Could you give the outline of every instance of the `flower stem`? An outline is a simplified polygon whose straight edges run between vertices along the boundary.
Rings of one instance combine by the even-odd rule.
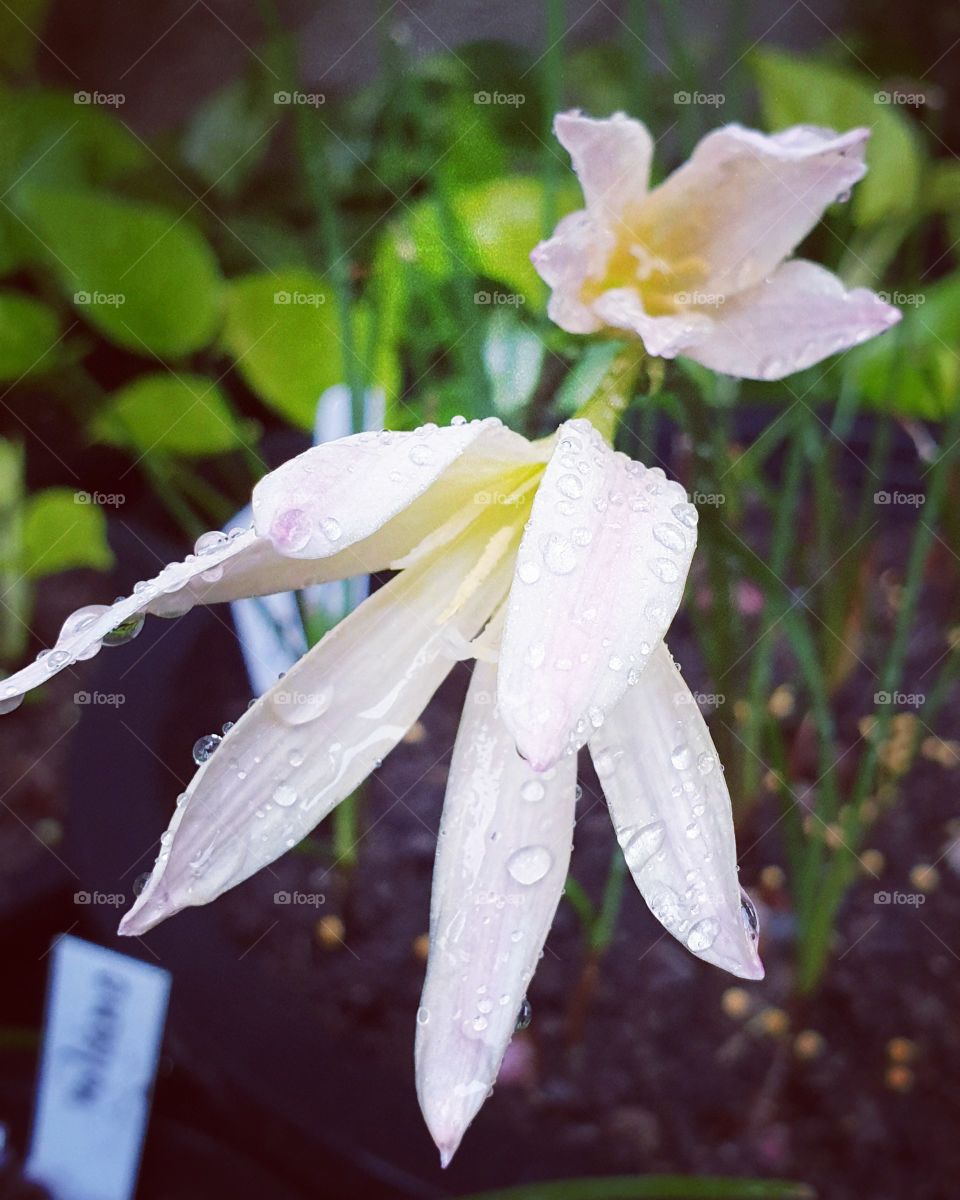
[[[619,422],[628,408],[636,387],[645,359],[645,353],[641,344],[637,342],[628,345],[615,357],[609,369],[592,395],[575,414],[576,418],[588,420],[609,444],[613,445]]]

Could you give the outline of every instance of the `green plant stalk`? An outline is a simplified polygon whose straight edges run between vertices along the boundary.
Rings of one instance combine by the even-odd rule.
[[[352,426],[357,431],[364,427],[364,366],[356,354],[352,312],[352,297],[347,260],[336,206],[329,187],[326,156],[308,107],[298,104],[294,109],[295,144],[304,181],[318,220],[321,251],[333,289],[343,355],[344,370],[351,397]],[[297,78],[294,44],[290,36],[281,26],[273,0],[259,0],[258,6],[267,29],[275,59],[280,66],[288,90],[296,90]]]
[[[598,959],[603,957],[611,945],[623,900],[627,873],[627,864],[621,848],[617,845],[613,849],[602,899],[590,934],[589,947],[592,954]]]
[[[581,930],[586,942],[589,942],[590,935],[597,917],[597,913],[585,889],[573,876],[568,874],[563,895],[573,910],[581,926]]]
[[[29,636],[29,624],[32,607],[33,589],[23,570],[23,510],[25,498],[24,455],[22,444],[0,439],[0,557],[0,663],[7,664],[19,661],[25,653]]]
[[[558,199],[563,163],[557,153],[552,125],[553,115],[561,111],[563,104],[563,49],[566,30],[565,0],[547,0],[545,7],[547,48],[543,60],[542,72],[546,126],[541,133],[544,146],[542,157],[544,186],[543,219],[543,237],[549,237],[556,225],[559,213]]]
[[[861,763],[841,825],[843,844],[827,866],[822,885],[817,891],[817,905],[800,947],[798,986],[802,994],[808,994],[816,989],[828,960],[830,939],[836,915],[855,870],[854,857],[862,828],[862,807],[875,782],[879,760],[879,748],[886,736],[891,716],[889,705],[879,709],[876,726]],[[960,439],[960,411],[958,407],[945,429],[942,443],[945,448],[931,470],[931,480],[922,519],[912,542],[893,638],[880,675],[880,690],[892,694],[898,689],[906,659],[910,631],[914,620],[925,568],[935,536],[935,529],[946,494],[952,464],[957,456]]]
[[[358,788],[343,800],[335,809],[333,815],[333,849],[334,863],[348,871],[355,867],[358,860],[360,804],[363,788]]]
[[[762,730],[766,717],[765,700],[770,687],[776,641],[769,633],[789,604],[784,600],[772,605],[770,593],[765,590],[765,609],[769,614],[768,624],[754,648],[748,690],[748,708],[745,739],[749,753],[745,759],[744,786],[747,795],[753,794],[759,785],[759,770],[763,757],[761,753]],[[783,492],[776,513],[768,568],[779,586],[786,569],[787,559],[794,545],[796,516],[803,473],[804,452],[801,438],[794,438],[788,451]]]

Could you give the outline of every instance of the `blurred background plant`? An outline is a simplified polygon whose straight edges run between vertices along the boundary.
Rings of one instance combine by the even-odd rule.
[[[840,910],[851,887],[878,888],[885,864],[869,842],[919,756],[946,772],[960,763],[960,747],[937,729],[960,668],[960,633],[943,609],[959,584],[960,174],[948,58],[960,30],[946,8],[911,15],[909,31],[887,23],[881,2],[802,55],[747,27],[753,10],[733,3],[692,37],[676,4],[626,0],[585,45],[574,34],[575,14],[557,0],[530,7],[535,40],[425,42],[412,8],[383,5],[374,21],[380,68],[367,82],[331,93],[304,83],[295,41],[268,0],[254,7],[245,69],[157,134],[128,117],[122,92],[77,91],[45,48],[43,0],[11,0],[0,7],[0,381],[6,438],[0,445],[1,659],[12,670],[37,643],[29,633],[35,582],[77,567],[110,568],[107,529],[135,493],[165,531],[192,537],[230,522],[267,466],[306,444],[323,394],[345,388],[341,428],[362,428],[374,396],[392,428],[494,414],[528,434],[546,433],[590,397],[618,344],[586,344],[551,325],[529,252],[579,200],[579,189],[550,129],[554,112],[575,105],[598,117],[620,108],[645,119],[658,141],[655,169],[661,179],[710,127],[736,120],[770,130],[796,123],[871,128],[868,176],[810,237],[805,254],[884,294],[906,314],[892,334],[779,383],[735,382],[680,360],[651,368],[618,431],[622,449],[683,479],[702,515],[687,611],[696,646],[685,666],[718,742],[749,858],[760,839],[779,866],[754,889],[767,915],[789,912],[795,1020],[828,971]],[[585,969],[570,1011],[574,1025],[586,1019],[597,972],[614,932],[625,883],[616,852],[602,889],[570,881],[566,895],[583,928]],[[343,806],[338,831],[305,849],[350,866],[363,812]],[[307,640],[314,640],[339,611],[307,605]],[[917,867],[921,893],[936,879]]]

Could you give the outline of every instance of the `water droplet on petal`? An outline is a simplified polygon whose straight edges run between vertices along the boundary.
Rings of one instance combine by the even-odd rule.
[[[196,765],[201,765],[209,760],[220,744],[222,740],[221,736],[216,734],[210,734],[203,736],[196,741],[192,750],[192,756]]]
[[[741,888],[741,897],[740,914],[742,923],[751,940],[755,942],[759,939],[759,917],[755,906],[745,890]]]
[[[326,517],[320,521],[320,529],[322,533],[329,541],[334,542],[338,541],[342,535],[342,531],[340,523],[334,517]]]
[[[577,561],[574,549],[570,542],[560,534],[550,534],[544,540],[542,546],[543,558],[547,567],[552,573],[560,575],[568,574],[574,570]]]
[[[197,556],[211,553],[229,541],[228,535],[220,531],[210,531],[201,535],[194,544],[194,552]]]
[[[662,847],[666,833],[665,824],[661,821],[655,821],[639,828],[635,826],[629,826],[618,831],[617,836],[629,869],[634,873],[642,869]]]
[[[670,755],[672,764],[676,769],[681,770],[688,768],[690,766],[692,757],[689,747],[684,743],[673,748]]]
[[[533,584],[539,579],[541,574],[539,566],[535,562],[527,560],[519,565],[517,573],[521,581],[527,584]]]
[[[584,487],[582,480],[577,476],[569,473],[561,476],[557,482],[557,488],[562,494],[570,499],[578,499],[583,495]]]
[[[701,775],[706,775],[712,772],[716,764],[715,756],[708,752],[703,752],[698,755],[697,762],[698,769]]]
[[[537,802],[543,799],[545,794],[545,788],[542,782],[536,779],[530,779],[523,784],[521,788],[521,795],[524,800],[530,802]]]
[[[0,699],[0,716],[5,715],[17,709],[22,703],[24,699],[23,693]]]
[[[521,1032],[527,1029],[530,1025],[532,1021],[532,1006],[528,998],[524,996],[518,1012],[515,1027],[515,1032]]]
[[[507,862],[507,869],[512,878],[521,884],[529,886],[539,882],[548,873],[553,861],[551,853],[544,845],[531,845],[518,850],[511,855]]]
[[[654,526],[653,533],[656,540],[667,549],[678,553],[683,551],[686,546],[686,539],[683,533],[677,526],[664,522]]]
[[[671,510],[675,519],[688,528],[692,529],[696,528],[698,521],[698,513],[694,505],[687,502],[683,502],[674,506]]]
[[[679,577],[680,572],[678,566],[672,560],[664,558],[659,558],[650,563],[650,568],[653,574],[663,582],[668,583],[676,582]]]
[[[410,459],[415,465],[422,466],[429,464],[433,458],[433,451],[431,447],[425,443],[419,443],[410,450]]]
[[[295,553],[305,547],[310,540],[313,530],[313,519],[301,508],[290,508],[276,515],[270,527],[270,536],[280,553]]]
[[[709,917],[696,922],[691,928],[687,936],[686,943],[689,949],[696,954],[701,954],[712,946],[720,932],[720,922],[715,918]]]
[[[296,803],[298,799],[298,794],[295,788],[286,784],[281,784],[273,791],[272,796],[273,801],[280,807],[290,807]]]

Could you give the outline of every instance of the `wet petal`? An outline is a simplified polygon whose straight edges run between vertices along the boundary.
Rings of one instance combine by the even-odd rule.
[[[365,540],[420,498],[428,499],[424,510],[433,518],[445,518],[447,492],[475,486],[477,477],[483,477],[483,463],[499,465],[500,472],[533,460],[530,444],[492,418],[442,427],[428,425],[411,432],[365,432],[314,447],[281,465],[258,483],[253,494],[254,523],[259,535],[270,539],[281,554],[296,558],[325,558]],[[433,487],[460,461],[460,469],[445,480],[446,489],[434,494]],[[393,557],[405,552],[399,546]]]
[[[558,444],[540,484],[519,553],[509,598],[498,683],[501,717],[515,735],[520,752],[539,770],[550,766],[567,750],[583,743],[645,666],[651,652],[664,635],[680,601],[696,538],[696,512],[680,485],[610,449],[587,421],[573,420],[561,427]]]
[[[643,229],[651,231],[656,251],[671,261],[701,259],[705,273],[702,290],[708,293],[733,293],[760,282],[789,254],[820,220],[826,207],[845,193],[865,174],[864,152],[870,130],[858,128],[845,133],[802,125],[770,135],[730,124],[707,135],[698,144],[689,160],[648,196],[638,215]]]
[[[707,328],[682,353],[712,369],[738,377],[769,380],[782,378],[880,334],[900,320],[901,313],[865,287],[847,291],[837,277],[819,265],[803,260],[792,260],[779,267],[771,277],[724,302]]]
[[[55,645],[40,655],[36,661],[0,683],[0,704],[7,706],[18,696],[40,685],[64,668],[96,654],[105,642],[119,642],[136,635],[147,612],[174,613],[191,607],[193,602],[189,595],[191,585],[201,588],[209,586],[205,579],[222,578],[232,563],[247,558],[258,540],[253,530],[237,530],[234,537],[222,534],[205,535],[208,540],[200,553],[189,556],[185,561],[167,564],[155,578],[137,584],[132,594],[109,605],[89,605],[67,617]]]
[[[709,315],[689,310],[667,315],[651,315],[646,312],[640,293],[634,288],[622,287],[610,289],[598,297],[591,308],[604,324],[637,334],[641,339],[648,354],[659,357],[672,358],[679,353],[685,353],[688,347],[710,331],[711,325]]]
[[[548,304],[548,315],[555,323],[568,332],[582,334],[594,332],[602,328],[603,323],[583,297],[585,284],[591,280],[602,280],[616,239],[587,212],[579,210],[560,219],[552,237],[539,244],[531,253],[531,261],[542,279],[553,289]]]
[[[736,847],[729,792],[708,728],[665,644],[660,644],[637,686],[629,688],[602,728],[590,738],[590,750],[628,866],[649,907],[666,929],[696,955],[743,978],[762,979],[764,971],[757,952],[753,907],[744,908],[738,881]]]
[[[619,112],[606,119],[592,119],[572,110],[557,116],[554,122],[555,135],[569,153],[582,188],[588,211],[597,216],[616,222],[627,206],[636,204],[647,194],[654,141],[644,124]]]
[[[416,1054],[417,1091],[424,1116],[446,1166],[495,1081],[566,880],[574,818],[576,759],[567,757],[546,775],[538,775],[517,755],[512,736],[499,719],[495,705],[496,667],[488,663],[476,664],[454,752],[440,830],[431,901],[430,948],[426,979],[417,1021]]]
[[[486,520],[485,528],[471,529],[452,546],[390,581],[338,625],[239,719],[194,777],[161,842],[161,852],[149,881],[121,925],[121,933],[139,934],[184,907],[206,903],[263,867],[305,837],[338,802],[352,792],[407,731],[456,660],[447,647],[475,636],[506,590],[516,536]],[[478,560],[486,564],[482,574],[477,571]]]

